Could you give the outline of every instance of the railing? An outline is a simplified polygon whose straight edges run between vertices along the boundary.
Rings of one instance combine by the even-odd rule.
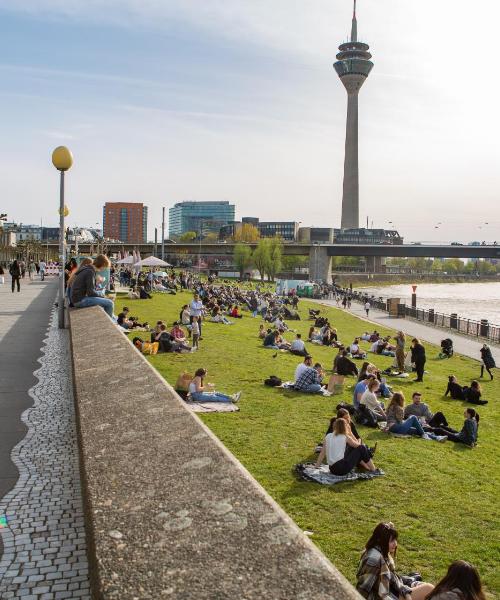
[[[409,318],[436,326],[444,329],[448,329],[464,335],[483,339],[493,343],[500,344],[500,325],[491,324],[487,319],[477,320],[462,317],[457,314],[453,313],[449,315],[437,312],[433,309],[428,309],[412,307],[405,304],[398,304],[398,317],[403,318]],[[385,312],[389,312],[388,300],[381,297],[377,299],[373,297],[368,297],[365,293],[349,290],[339,288],[335,288],[341,295],[348,294],[352,300],[364,304],[368,299],[372,308]]]

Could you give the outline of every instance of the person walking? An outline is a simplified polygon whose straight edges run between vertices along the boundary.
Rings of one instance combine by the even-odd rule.
[[[491,373],[491,369],[496,367],[496,364],[491,352],[491,350],[487,344],[483,344],[482,348],[480,350],[481,357],[482,361],[480,377],[482,378],[484,373],[485,368],[490,376],[491,380],[493,380],[493,374]]]
[[[28,269],[29,279],[32,281],[34,279],[34,275],[36,271],[36,269],[34,261],[30,261],[28,264]]]
[[[411,355],[411,359],[412,363],[414,363],[417,376],[418,377],[414,380],[421,383],[423,380],[424,369],[426,360],[426,355],[424,346],[420,342],[417,338],[412,339]]]
[[[371,306],[370,302],[368,301],[367,301],[364,306],[364,307],[366,314],[367,318],[369,317],[369,313]]]
[[[46,268],[46,264],[44,260],[41,260],[39,264],[39,272],[41,281],[44,281]]]
[[[14,260],[10,267],[9,272],[12,278],[12,293],[14,293],[16,284],[17,284],[17,291],[20,292],[20,285],[21,269],[17,260]]]

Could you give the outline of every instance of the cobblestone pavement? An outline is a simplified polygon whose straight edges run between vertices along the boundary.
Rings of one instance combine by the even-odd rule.
[[[0,518],[5,517],[7,522],[0,530],[5,551],[0,561],[0,599],[16,598],[44,600],[70,598],[90,599],[90,591],[75,424],[68,331],[57,329],[57,313],[53,312],[40,359],[41,367],[34,373],[39,381],[28,391],[35,404],[23,413],[22,418],[28,429],[27,434],[12,451],[11,457],[20,473],[16,486],[0,501]]]

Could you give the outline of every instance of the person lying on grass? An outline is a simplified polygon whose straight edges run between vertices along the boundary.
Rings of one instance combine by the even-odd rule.
[[[376,468],[371,458],[371,454],[367,447],[353,436],[349,423],[344,418],[336,418],[333,424],[332,432],[327,434],[324,439],[323,446],[315,464],[318,469],[326,458],[331,473],[338,476],[342,476],[347,474],[357,467],[361,467],[375,474],[382,474],[380,470]]]
[[[481,396],[482,392],[480,384],[477,380],[473,380],[470,386],[461,386],[454,375],[450,375],[448,378],[448,385],[444,395],[446,397],[449,393],[452,400],[464,400],[473,404],[482,405],[487,404],[488,400],[481,400]]]
[[[405,399],[402,392],[395,392],[392,397],[388,408],[386,412],[387,420],[387,425],[388,431],[395,434],[410,435],[414,435],[419,436],[426,440],[433,439],[439,442],[444,442],[448,439],[445,435],[439,436],[425,432],[418,416],[412,415],[405,419],[404,414],[404,409]]]
[[[425,600],[435,587],[428,583],[416,582],[415,588],[404,584],[402,577],[397,574],[395,566],[395,560],[398,543],[398,533],[393,524],[394,523],[379,523],[376,527],[366,545],[358,566],[356,590],[367,600]]]
[[[198,402],[230,402],[237,403],[241,396],[241,391],[238,392],[230,396],[215,391],[213,383],[204,384],[204,380],[207,374],[207,369],[201,368],[196,371],[193,379],[189,385],[189,393],[192,400]]]

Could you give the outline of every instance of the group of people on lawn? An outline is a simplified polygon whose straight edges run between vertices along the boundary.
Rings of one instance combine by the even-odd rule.
[[[427,440],[452,441],[472,446],[477,442],[479,416],[473,408],[467,408],[464,413],[465,420],[461,431],[452,430],[442,412],[433,414],[419,391],[413,391],[411,404],[406,404],[403,392],[392,392],[378,368],[366,360],[360,370],[352,359],[365,359],[367,354],[360,347],[360,341],[370,341],[373,354],[393,356],[399,372],[405,372],[405,335],[400,331],[391,345],[389,337],[382,338],[376,331],[372,334],[365,333],[346,347],[338,341],[337,331],[327,322],[317,335],[313,327],[309,332],[309,341],[339,348],[333,363],[334,374],[358,377],[353,391],[352,404],[338,408],[336,415],[331,419],[316,463],[318,467],[326,460],[331,474],[342,476],[359,466],[375,476],[384,474],[375,465],[373,459],[376,449],[368,447],[361,438],[351,417],[366,409],[380,422],[384,421],[388,432],[401,435],[417,435]],[[208,316],[214,323],[230,323],[229,318],[241,318],[240,306],[246,307],[252,316],[261,316],[269,326],[261,325],[258,333],[265,347],[276,351],[285,350],[304,358],[295,371],[294,390],[308,393],[324,393],[324,369],[320,363],[314,363],[299,332],[292,342],[285,341],[284,335],[289,329],[282,315],[283,301],[270,292],[241,290],[237,287],[200,284],[191,302],[181,308],[179,319],[169,331],[164,321],[158,321],[151,333],[151,340],[160,342],[165,352],[194,350],[202,338],[202,321]],[[456,561],[450,565],[448,572],[436,586],[421,582],[417,573],[404,578],[397,574],[394,561],[397,547],[398,533],[392,523],[379,523],[366,545],[357,570],[357,590],[369,600],[486,600],[477,570],[466,561]],[[76,307],[100,305],[112,316],[112,308],[91,295],[96,272],[106,262],[97,258],[95,263],[81,266],[71,281]],[[189,394],[192,400],[200,402],[238,402],[242,392],[231,395],[216,392],[214,384],[206,383],[207,368],[199,368],[189,385]],[[460,386],[454,376],[450,376],[445,395],[482,405],[480,384],[474,380],[469,387]],[[426,359],[424,347],[416,337],[412,341],[411,358],[419,382],[423,380]],[[146,325],[129,318],[129,309],[125,307],[118,317],[118,324],[127,331]],[[486,367],[492,379],[491,364]],[[289,303],[296,310],[297,300]],[[187,343],[192,338],[192,347]]]

